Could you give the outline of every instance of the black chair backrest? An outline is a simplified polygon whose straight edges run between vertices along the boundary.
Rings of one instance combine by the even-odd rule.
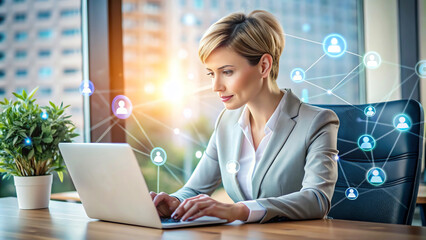
[[[411,224],[417,197],[423,148],[423,110],[421,104],[414,100],[399,100],[389,102],[361,105],[315,105],[324,108],[332,109],[338,116],[340,120],[337,147],[339,151],[339,158],[338,163],[339,167],[338,178],[332,201],[332,207],[329,213],[330,218],[400,224]],[[374,182],[367,173],[375,166],[383,169],[386,175],[383,184],[379,185],[369,183]],[[370,151],[363,151],[360,147],[364,141],[360,137],[365,134],[369,134],[375,139],[375,147]],[[344,193],[350,187],[355,188],[358,192],[356,200],[349,200]],[[374,116],[367,117],[364,110],[371,105],[376,109]],[[412,127],[405,132],[393,127],[406,123]],[[406,114],[401,120],[399,114]]]

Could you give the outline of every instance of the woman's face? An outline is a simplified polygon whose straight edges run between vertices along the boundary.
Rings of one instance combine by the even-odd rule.
[[[217,93],[227,109],[237,109],[256,97],[262,89],[262,70],[259,64],[253,66],[249,64],[248,60],[238,54],[234,51],[228,48],[222,47],[223,48],[218,48],[213,51],[206,60],[205,65],[208,71],[207,75],[211,77],[213,91]]]

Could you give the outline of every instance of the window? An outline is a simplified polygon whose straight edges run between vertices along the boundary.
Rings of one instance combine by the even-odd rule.
[[[50,97],[52,94],[52,89],[49,87],[40,87],[39,91],[38,91],[41,97]]]
[[[50,29],[42,29],[44,30],[39,30],[38,33],[38,38],[41,39],[48,39],[52,38],[53,34],[52,30]]]
[[[66,94],[76,94],[78,93],[79,95],[79,88],[69,87],[65,87],[67,88],[64,88],[63,92]]]
[[[62,50],[62,55],[67,56],[72,55],[81,54],[81,52],[80,48],[67,48]]]
[[[26,1],[24,0],[13,0],[14,3],[23,3]]]
[[[5,88],[0,88],[0,96],[3,97],[5,96],[6,92]]]
[[[15,58],[18,59],[25,59],[27,56],[27,51],[23,50],[16,50],[15,53]]]
[[[38,73],[38,77],[41,79],[49,78],[52,74],[52,68],[50,67],[40,67]]]
[[[122,12],[124,13],[128,12],[132,12],[132,11],[136,10],[136,6],[135,3],[131,3],[125,2],[127,3],[123,3],[122,8]]]
[[[6,35],[4,33],[0,33],[0,43],[4,41],[6,37]]]
[[[75,68],[65,68],[63,71],[64,74],[67,75],[71,75],[75,74],[79,72],[79,69]]]
[[[22,93],[24,90],[28,93],[27,89],[24,87],[17,87],[15,90],[16,93],[21,94],[22,94]]]
[[[17,69],[15,72],[15,76],[19,78],[23,78],[27,77],[28,73],[26,69]]]
[[[5,70],[1,69],[0,70],[0,79],[5,79],[3,78],[7,75],[6,74]]]
[[[43,49],[38,51],[38,56],[41,58],[47,58],[51,56],[51,51],[47,49]]]
[[[68,29],[63,29],[62,32],[62,36],[68,37],[75,36],[80,34],[80,29],[76,28],[70,28]]]
[[[80,15],[80,10],[78,9],[63,9],[62,11],[61,9],[60,15],[61,17],[66,18],[71,17],[75,17]]]
[[[23,42],[27,40],[28,36],[27,32],[20,31],[15,33],[15,38],[14,38],[16,42]]]
[[[204,4],[203,1],[204,0],[194,0],[194,7],[198,9],[202,9]]]
[[[4,52],[0,52],[0,61],[3,61],[5,58],[5,53]]]
[[[14,16],[14,22],[17,23],[21,22],[25,22],[26,18],[26,13],[16,13]]]
[[[3,24],[5,21],[6,17],[4,15],[0,15],[0,24]]]
[[[51,16],[51,12],[49,11],[42,10],[44,11],[39,11],[37,14],[37,19],[42,20],[46,20],[50,18]]]

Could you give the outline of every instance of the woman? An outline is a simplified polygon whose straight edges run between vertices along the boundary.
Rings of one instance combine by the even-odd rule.
[[[214,216],[232,221],[261,222],[286,219],[303,219],[324,218],[331,208],[331,200],[337,178],[337,164],[334,159],[338,152],[336,150],[339,121],[334,112],[302,103],[289,89],[280,90],[276,82],[278,74],[279,61],[284,45],[283,29],[271,13],[257,10],[247,15],[235,13],[221,19],[210,27],[200,41],[199,54],[201,61],[205,64],[214,89],[226,107],[218,118],[212,135],[204,155],[185,186],[171,195],[150,192],[160,216],[186,220],[190,220],[205,216]],[[213,200],[209,196],[222,181],[227,193],[235,203],[227,204]]]

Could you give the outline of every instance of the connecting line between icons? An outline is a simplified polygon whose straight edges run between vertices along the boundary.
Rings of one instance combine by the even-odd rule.
[[[172,131],[174,131],[175,130],[171,127],[156,119],[142,112],[138,111],[136,111],[140,114],[154,122]],[[205,146],[201,143],[186,135],[181,133],[179,133],[179,136],[189,141],[194,143],[195,144],[200,145],[198,146],[203,147]]]
[[[380,118],[384,110],[385,109],[389,99],[391,95],[389,93],[383,107],[380,112],[377,119],[381,119]],[[413,74],[406,78],[398,87],[398,88],[407,81],[414,75],[416,74],[414,72]],[[375,122],[375,123],[372,130],[371,134],[373,134],[378,123],[379,122]],[[396,87],[394,90],[391,91],[393,91],[397,89]],[[411,97],[413,95],[410,95],[410,99]]]
[[[309,67],[305,70],[305,74],[307,72],[317,63],[325,56],[326,56],[325,52],[322,56]]]
[[[159,190],[159,185],[160,171],[160,166],[157,166],[157,193],[161,192]]]
[[[126,129],[122,126],[120,125],[122,124],[118,124],[119,127],[124,131],[125,131],[125,133],[133,139],[141,146],[147,151],[149,152],[150,151],[149,148],[138,139],[134,136]],[[149,153],[148,156],[149,158]]]
[[[137,124],[139,128],[150,144],[153,149],[154,147],[154,146],[152,142],[148,136],[138,120],[135,116],[136,115],[132,114],[131,115]]]
[[[183,186],[184,184],[173,172],[165,163],[164,165],[163,165],[166,169],[173,177],[178,183],[179,181],[179,184]]]
[[[336,206],[346,199],[346,196],[344,197],[338,201],[333,205],[330,207],[332,208]],[[370,189],[364,192],[360,192],[358,193],[358,197],[362,195],[372,191],[377,189]]]
[[[133,151],[134,151],[140,154],[149,158],[150,156],[150,155],[135,148],[131,147]]]
[[[305,38],[299,37],[289,34],[286,33],[283,35],[298,39],[309,42],[321,45],[323,45],[323,43],[311,40]]]
[[[103,138],[112,128],[113,127],[119,122],[119,119],[118,119],[116,120],[115,120],[113,124],[108,127],[101,136],[97,139],[96,143],[100,142]]]
[[[360,63],[359,65],[354,68],[340,81],[330,90],[332,91],[342,82],[353,72],[363,63]]]
[[[346,175],[342,166],[341,165],[340,161],[338,159],[337,161],[339,166],[342,172],[345,179],[346,183],[349,189],[350,185],[347,179]]]

